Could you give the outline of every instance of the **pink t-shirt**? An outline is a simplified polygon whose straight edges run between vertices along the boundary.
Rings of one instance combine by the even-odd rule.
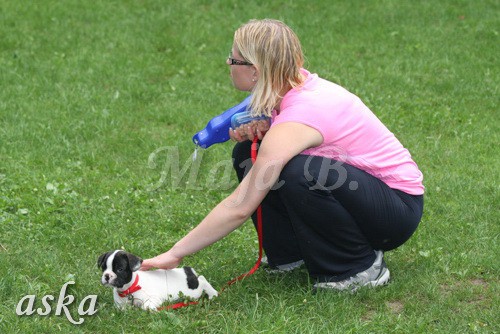
[[[319,78],[317,74],[312,74],[302,68],[302,73],[308,77],[301,87],[289,91],[284,97],[280,106],[280,113],[273,112],[272,126],[287,122],[295,122],[307,125],[319,131],[323,137],[323,143],[319,146],[305,150],[301,154],[320,156],[344,162],[363,170],[385,182],[390,187],[414,195],[424,194],[423,177],[421,172],[408,151],[359,98],[340,86],[326,80]]]

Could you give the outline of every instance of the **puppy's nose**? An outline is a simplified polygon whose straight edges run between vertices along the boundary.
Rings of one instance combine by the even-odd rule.
[[[110,275],[109,274],[105,274],[104,277],[105,281],[108,282],[110,278]]]

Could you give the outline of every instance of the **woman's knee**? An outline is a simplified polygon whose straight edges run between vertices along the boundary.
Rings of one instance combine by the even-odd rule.
[[[250,158],[250,144],[249,140],[244,142],[240,142],[236,143],[234,147],[233,146],[232,156],[235,166],[239,165],[242,162],[249,158]]]
[[[239,180],[241,181],[243,177],[248,171],[251,166],[250,150],[250,146],[251,142],[249,141],[242,142],[236,143],[233,149],[232,155],[233,167],[237,174]]]

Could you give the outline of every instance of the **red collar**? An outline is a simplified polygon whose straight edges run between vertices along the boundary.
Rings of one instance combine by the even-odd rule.
[[[138,285],[139,279],[139,275],[136,275],[136,277],[133,284],[127,290],[120,292],[118,292],[118,295],[123,298],[141,289],[141,286]]]

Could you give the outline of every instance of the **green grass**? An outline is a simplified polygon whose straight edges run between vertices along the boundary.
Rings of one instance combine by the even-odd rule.
[[[499,172],[499,4],[495,1],[191,1],[0,1],[0,299],[0,333],[43,333],[54,332],[117,333],[121,332],[206,333],[499,333]],[[101,287],[95,261],[102,252],[122,247],[145,258],[166,250],[207,214],[229,191],[227,180],[217,187],[213,183],[213,166],[230,158],[231,143],[217,145],[204,152],[197,180],[182,179],[176,184],[169,174],[163,184],[158,184],[165,167],[166,147],[175,147],[182,168],[194,150],[191,138],[210,118],[240,101],[246,95],[233,89],[224,60],[232,42],[233,31],[249,18],[282,18],[300,35],[306,55],[308,69],[341,84],[360,96],[409,149],[424,173],[427,188],[424,219],[412,240],[386,256],[393,280],[387,287],[350,294],[321,293],[313,296],[305,270],[282,276],[271,276],[261,271],[228,289],[212,302],[172,312],[153,314],[137,310],[120,312],[113,306],[111,290]],[[250,269],[257,255],[256,235],[249,222],[226,239],[185,260],[219,289],[231,278]],[[16,302],[29,293],[41,297],[47,294],[58,295],[63,283],[73,278],[77,283],[68,290],[79,302],[87,295],[98,294],[98,312],[79,326],[71,325],[64,316],[16,316]],[[215,179],[222,180],[225,164],[221,163]]]

